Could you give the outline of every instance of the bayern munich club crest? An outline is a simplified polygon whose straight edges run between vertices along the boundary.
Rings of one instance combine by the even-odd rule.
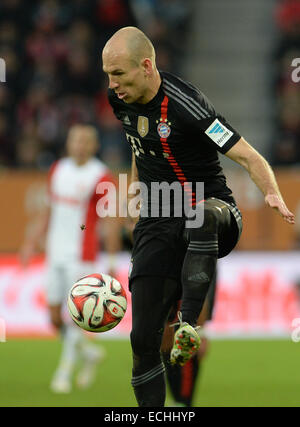
[[[161,121],[158,125],[157,130],[160,137],[164,139],[168,138],[171,132],[170,123],[163,122]]]

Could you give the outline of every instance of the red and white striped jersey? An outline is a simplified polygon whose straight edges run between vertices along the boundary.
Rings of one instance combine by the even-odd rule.
[[[99,160],[95,158],[90,159],[85,165],[78,166],[71,158],[67,157],[54,163],[49,173],[48,187],[49,201],[51,208],[51,213],[47,236],[46,249],[48,260],[55,262],[80,261],[94,261],[99,250],[99,240],[97,234],[97,226],[98,216],[96,210],[96,206],[101,195],[96,193],[96,188],[98,183],[107,181],[112,182],[113,178],[107,166]],[[81,224],[85,224],[85,230],[81,229]]]

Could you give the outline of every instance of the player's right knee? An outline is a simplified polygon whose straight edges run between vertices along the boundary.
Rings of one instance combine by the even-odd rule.
[[[217,233],[218,229],[219,221],[219,214],[215,206],[210,205],[205,203],[204,207],[203,218],[203,222],[200,228],[193,228],[189,229],[189,236],[191,240],[197,239],[198,234],[207,233]],[[203,207],[199,205],[199,209],[203,209]]]
[[[220,219],[220,214],[215,206],[205,203],[204,208],[203,219],[203,223],[201,227],[197,228],[191,228],[185,230],[185,237],[187,241],[188,247],[188,251],[195,252],[198,254],[203,254],[218,255],[218,235]],[[199,209],[203,209],[203,207],[199,205]]]

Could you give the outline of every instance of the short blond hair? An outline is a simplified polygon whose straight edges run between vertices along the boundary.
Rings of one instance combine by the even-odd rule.
[[[134,65],[139,66],[142,60],[148,58],[150,59],[155,69],[156,67],[156,56],[154,47],[150,39],[139,29],[135,27],[124,27],[119,30],[109,39],[104,48],[103,52],[110,48],[112,44],[117,43],[120,45],[124,46],[128,54],[130,60]]]
[[[136,29],[136,33],[129,36],[127,41],[127,45],[131,60],[138,66],[142,60],[146,58],[150,58],[152,62],[155,66],[156,57],[155,50],[153,45],[150,39],[140,30]]]

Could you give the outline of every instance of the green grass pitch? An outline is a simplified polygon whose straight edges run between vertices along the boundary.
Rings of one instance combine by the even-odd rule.
[[[275,407],[300,406],[300,390],[299,373],[300,345],[289,340],[212,340],[203,367],[197,387],[194,406],[232,407],[245,406],[271,406]],[[73,390],[69,395],[55,395],[49,389],[49,383],[59,357],[61,347],[59,340],[18,340],[8,339],[7,343],[0,343],[0,406],[35,406],[76,406],[125,407],[136,406],[134,395],[130,385],[131,365],[130,346],[128,340],[116,341],[103,340],[101,344],[107,349],[107,357],[100,366],[95,382],[88,391]]]

